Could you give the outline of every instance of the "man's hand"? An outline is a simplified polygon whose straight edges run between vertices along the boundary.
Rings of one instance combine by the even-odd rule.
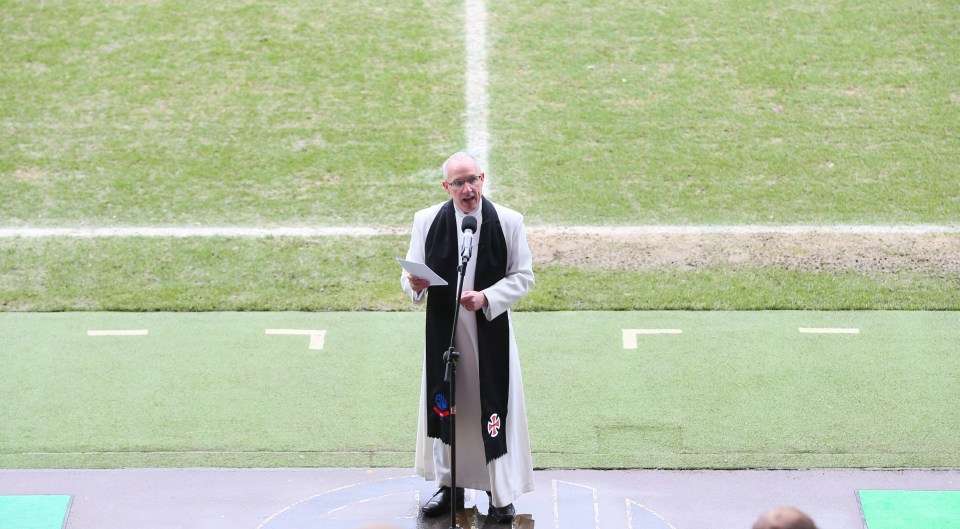
[[[430,284],[428,279],[422,279],[411,274],[407,274],[407,278],[414,292],[419,292],[424,290],[428,288]]]
[[[462,307],[467,310],[473,312],[481,309],[489,304],[484,292],[474,291],[467,291],[462,293],[460,302]]]

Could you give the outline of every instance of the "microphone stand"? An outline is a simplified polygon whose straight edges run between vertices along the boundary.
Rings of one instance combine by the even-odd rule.
[[[461,263],[458,267],[458,286],[456,291],[453,324],[449,348],[444,355],[446,366],[444,381],[449,383],[450,389],[451,453],[451,492],[450,529],[460,529],[456,523],[456,494],[457,490],[456,483],[456,387],[455,379],[456,373],[456,364],[461,354],[455,350],[454,342],[460,307],[460,303],[467,264],[470,258],[470,253],[461,256]]]

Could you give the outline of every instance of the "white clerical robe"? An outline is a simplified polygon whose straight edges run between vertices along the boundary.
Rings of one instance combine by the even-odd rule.
[[[506,422],[507,454],[486,464],[482,436],[476,314],[460,307],[454,347],[460,353],[456,378],[456,397],[457,486],[491,492],[494,506],[502,507],[511,503],[522,494],[534,490],[533,471],[518,350],[511,321],[509,336],[509,396]],[[505,278],[483,291],[489,303],[480,316],[491,320],[507,311],[533,288],[532,256],[527,243],[522,214],[494,203],[507,247],[507,272]],[[415,463],[416,474],[450,487],[450,447],[426,435],[426,375],[424,370],[421,385]],[[423,263],[425,259],[425,239],[442,203],[416,212],[407,260]],[[470,258],[464,278],[463,291],[473,290],[476,258]],[[414,293],[404,272],[401,277],[402,287],[416,303],[424,303],[427,295]],[[478,230],[473,239],[473,256],[478,250],[479,232],[482,228],[481,207],[469,214],[477,218]],[[464,213],[456,209],[458,248],[462,245],[461,223]]]

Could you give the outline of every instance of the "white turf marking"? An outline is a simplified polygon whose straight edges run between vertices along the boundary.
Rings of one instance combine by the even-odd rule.
[[[622,333],[623,349],[638,349],[638,335],[674,334],[682,334],[682,329],[622,329]]]
[[[484,0],[465,0],[465,8],[464,23],[466,55],[465,89],[466,105],[466,150],[476,156],[486,174],[484,189],[485,194],[492,195],[491,176],[489,161],[490,138],[488,128],[488,75],[486,65],[486,34],[487,12]]]
[[[569,234],[612,235],[692,235],[715,234],[885,234],[960,234],[960,225],[942,225],[918,224],[916,225],[652,225],[630,226],[559,226],[555,227],[545,226],[528,228],[528,232],[546,235]]]
[[[658,519],[666,526],[672,529],[677,529],[671,524],[665,518],[658,513],[650,509],[644,505],[627,498],[626,501],[628,524],[628,529],[644,529],[641,527],[634,528],[633,521],[633,507],[635,506],[642,509]]]
[[[552,491],[554,502],[554,525],[556,529],[560,527],[559,491],[558,484],[562,484],[573,487],[584,489],[591,492],[594,511],[594,525],[595,529],[599,529],[600,527],[598,488],[572,482],[553,479],[552,482]]]
[[[409,233],[409,228],[373,227],[288,227],[261,228],[247,227],[148,227],[83,228],[16,228],[0,229],[0,238],[12,238],[16,237],[31,238],[62,237],[85,238],[112,237],[316,237],[339,236],[371,236]]]
[[[410,226],[337,226],[323,227],[285,226],[266,228],[246,227],[176,227],[128,226],[124,227],[80,228],[0,228],[0,238],[48,238],[57,237],[80,238],[119,237],[330,237],[336,236],[361,237],[409,234]],[[703,225],[699,226],[667,225],[613,226],[528,226],[527,233],[539,235],[589,235],[612,236],[640,235],[779,234],[848,234],[853,235],[876,234],[881,235],[904,234],[913,235],[960,234],[960,225],[789,225],[779,226],[757,225]]]
[[[144,336],[148,335],[148,330],[89,330],[87,333],[88,336]]]
[[[800,333],[821,334],[859,334],[860,330],[857,328],[802,328],[802,327],[798,329]]]
[[[310,337],[309,349],[314,350],[322,350],[324,346],[325,330],[310,330],[288,329],[266,329],[266,334],[271,335],[305,335]]]

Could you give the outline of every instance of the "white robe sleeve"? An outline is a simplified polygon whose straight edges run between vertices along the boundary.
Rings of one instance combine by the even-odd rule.
[[[412,262],[425,263],[425,241],[424,220],[422,212],[418,212],[415,216],[409,247],[405,259]],[[427,290],[416,292],[412,289],[405,270],[401,270],[401,285],[403,290],[411,299],[415,304],[421,304],[425,302],[426,298]],[[432,217],[426,220],[428,222],[432,221]],[[429,229],[429,223],[425,226]]]
[[[487,299],[488,305],[483,312],[488,321],[492,320],[507,311],[533,288],[535,282],[532,266],[532,256],[526,238],[522,215],[513,211],[503,212],[498,210],[498,214],[501,218],[501,224],[508,250],[506,276],[483,292]]]

